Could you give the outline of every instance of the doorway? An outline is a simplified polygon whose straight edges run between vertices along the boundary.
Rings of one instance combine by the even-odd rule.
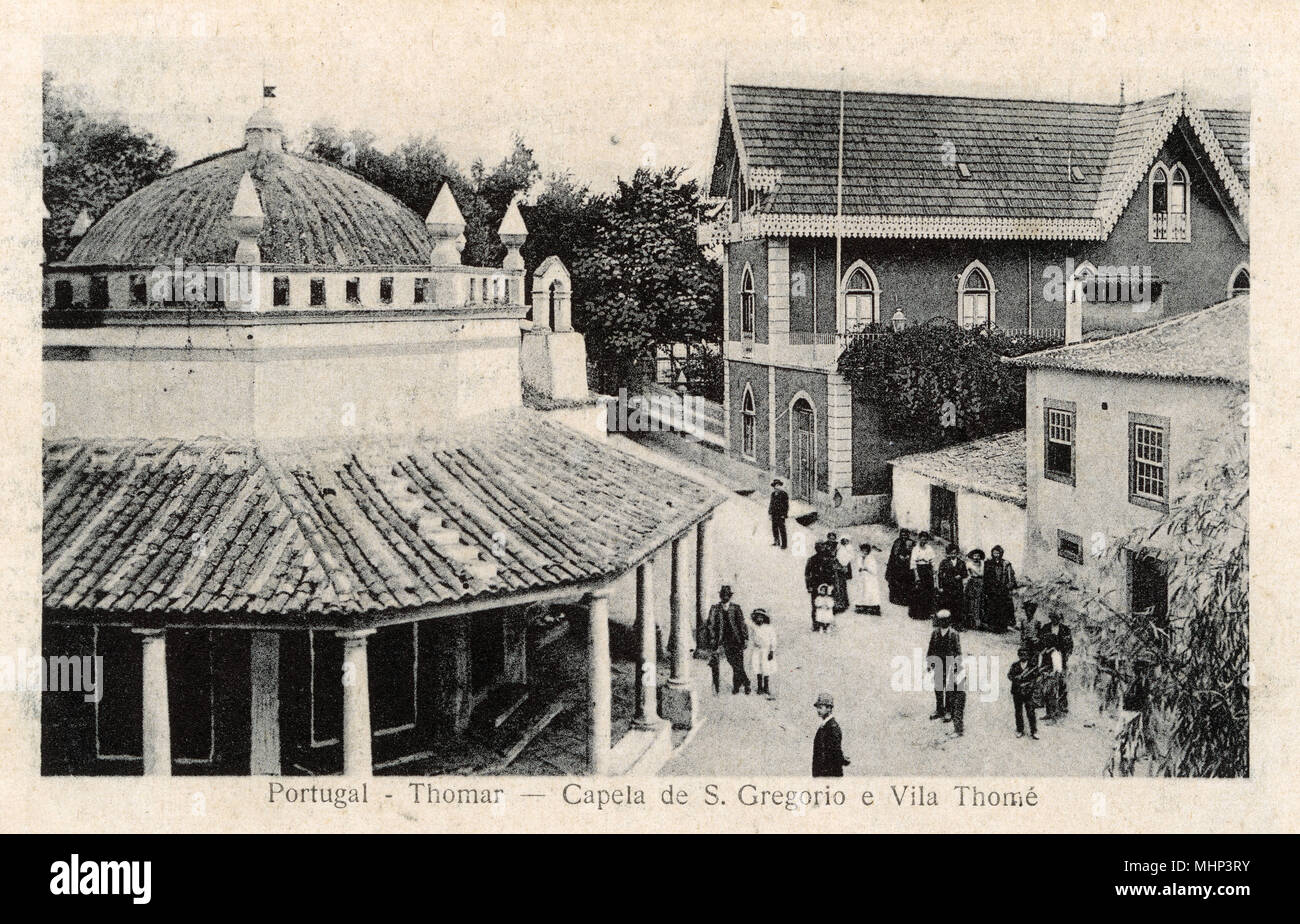
[[[957,544],[958,540],[957,507],[956,495],[953,491],[938,485],[931,485],[930,494],[930,531],[935,538],[943,539],[946,543]]]
[[[816,480],[815,473],[815,416],[809,401],[800,397],[791,407],[791,471],[792,495],[795,499],[811,503],[814,497]]]

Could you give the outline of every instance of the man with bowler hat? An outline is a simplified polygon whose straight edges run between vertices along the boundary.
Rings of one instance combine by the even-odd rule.
[[[843,767],[849,765],[850,761],[842,753],[842,733],[837,721],[832,715],[834,704],[831,695],[827,693],[820,693],[813,704],[821,722],[814,738],[812,766],[812,776],[817,777],[843,777]]]
[[[773,538],[773,545],[783,549],[787,548],[786,520],[789,512],[789,496],[783,488],[783,483],[781,479],[776,479],[771,482],[772,491],[770,497],[768,511],[771,522]]]

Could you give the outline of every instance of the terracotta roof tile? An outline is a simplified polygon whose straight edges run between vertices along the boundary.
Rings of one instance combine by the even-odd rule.
[[[613,576],[686,529],[725,498],[712,490],[521,409],[437,439],[322,447],[215,440],[64,440],[45,446],[46,515],[43,538],[45,607],[81,619],[137,619],[145,612],[257,622],[337,624],[360,614],[475,600],[499,599],[536,589]]]
[[[894,467],[919,474],[954,490],[968,491],[1012,503],[1022,507],[1026,506],[1026,434],[1024,428],[990,437],[949,446],[939,450],[900,457],[890,462]]]

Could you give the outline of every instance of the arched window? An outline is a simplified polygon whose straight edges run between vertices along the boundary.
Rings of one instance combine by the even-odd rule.
[[[743,272],[741,284],[741,315],[742,339],[753,339],[755,330],[755,295],[753,277],[750,267],[746,265]]]
[[[878,290],[874,276],[867,265],[860,262],[849,269],[843,284],[843,315],[840,319],[840,333],[850,333],[860,331],[879,321]]]
[[[1158,162],[1152,167],[1149,177],[1149,241],[1175,241],[1184,242],[1190,240],[1190,183],[1187,171],[1180,163],[1168,168]]]
[[[1250,280],[1248,268],[1243,265],[1238,268],[1231,277],[1228,290],[1229,297],[1234,297],[1239,295],[1248,294],[1250,287]]]
[[[744,456],[752,459],[755,455],[756,411],[752,389],[746,384],[742,404],[742,452]]]
[[[986,268],[976,261],[963,274],[959,291],[959,322],[963,327],[971,328],[991,325],[995,318],[994,311],[994,290],[991,278]]]

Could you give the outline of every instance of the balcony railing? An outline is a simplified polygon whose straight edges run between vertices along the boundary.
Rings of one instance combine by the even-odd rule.
[[[1185,241],[1189,240],[1188,227],[1188,217],[1187,213],[1151,212],[1150,237],[1155,241]]]

